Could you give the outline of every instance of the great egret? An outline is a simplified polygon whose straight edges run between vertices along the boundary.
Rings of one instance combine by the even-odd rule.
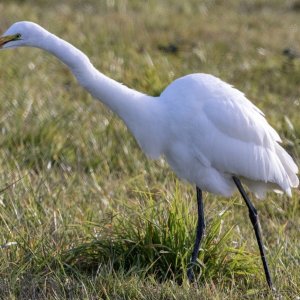
[[[280,145],[281,139],[275,130],[269,125],[261,111],[246,98],[244,94],[216,77],[206,74],[193,74],[177,79],[166,88],[159,97],[152,97],[129,88],[105,76],[94,67],[86,55],[70,44],[34,23],[25,21],[13,24],[0,38],[0,48],[14,48],[22,46],[37,47],[53,54],[69,67],[81,85],[96,98],[103,102],[123,120],[136,139],[143,151],[151,158],[164,157],[178,176],[185,179],[197,187],[198,220],[195,243],[190,264],[188,268],[188,277],[190,281],[194,280],[193,266],[196,261],[205,227],[202,190],[230,197],[237,187],[246,203],[251,221],[254,228],[268,285],[272,288],[272,282],[266,259],[261,236],[257,212],[243,188],[241,181],[258,197],[262,198],[268,190],[287,193],[291,197],[291,188],[297,187],[299,183],[297,175],[298,169],[292,158]]]

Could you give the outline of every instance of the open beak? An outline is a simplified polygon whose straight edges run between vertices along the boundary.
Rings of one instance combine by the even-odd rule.
[[[4,36],[0,37],[0,48],[2,48],[2,46],[11,41],[13,41],[19,38],[17,38],[17,35],[16,35],[6,35],[8,36]]]

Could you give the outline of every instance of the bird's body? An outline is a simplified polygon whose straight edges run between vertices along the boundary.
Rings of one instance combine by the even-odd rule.
[[[159,100],[164,107],[165,117],[168,121],[165,130],[168,134],[166,147],[163,153],[171,166],[179,176],[195,184],[203,190],[226,196],[231,196],[235,188],[232,178],[234,175],[240,177],[258,197],[262,198],[267,190],[281,190],[291,195],[291,187],[298,186],[298,179],[295,174],[298,170],[292,159],[278,143],[281,139],[276,132],[267,122],[262,112],[255,106],[239,91],[216,77],[205,74],[192,74],[176,80],[162,93]]]
[[[30,22],[21,22],[13,24],[0,39],[0,48],[13,48],[21,46],[38,47],[54,55],[69,67],[81,85],[91,93],[95,98],[99,99],[121,118],[135,137],[140,146],[147,155],[153,158],[164,156],[178,176],[197,186],[198,213],[199,217],[197,238],[194,249],[192,262],[195,263],[204,226],[204,218],[201,223],[199,218],[203,217],[202,190],[226,196],[231,196],[236,186],[242,191],[238,177],[259,197],[263,197],[267,190],[283,191],[291,196],[291,188],[297,187],[299,183],[297,175],[298,169],[292,158],[280,145],[280,138],[276,131],[269,125],[262,112],[239,91],[223,81],[211,75],[203,74],[193,74],[177,79],[166,88],[159,97],[152,97],[129,88],[107,77],[94,68],[87,56],[70,44],[47,31],[38,25]],[[257,235],[257,219],[256,212],[251,203],[246,199],[242,192],[250,213],[254,216],[252,221]],[[257,236],[268,282],[271,287],[271,280],[267,269],[261,242]]]

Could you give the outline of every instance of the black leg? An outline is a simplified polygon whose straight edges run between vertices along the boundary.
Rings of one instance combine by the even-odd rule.
[[[193,250],[190,264],[187,271],[187,275],[190,282],[193,282],[195,278],[193,270],[193,266],[195,265],[197,259],[201,241],[202,239],[205,228],[204,211],[203,201],[202,196],[202,190],[197,187],[196,186],[197,194],[198,214],[198,220],[196,232],[196,237],[194,246]]]
[[[237,177],[233,176],[232,178],[236,185],[243,198],[244,199],[249,210],[249,216],[254,229],[256,237],[260,252],[261,257],[263,264],[264,269],[267,282],[269,287],[272,289],[272,285],[273,286],[269,270],[263,245],[260,229],[259,221],[257,211],[251,202],[246,193],[240,181]]]

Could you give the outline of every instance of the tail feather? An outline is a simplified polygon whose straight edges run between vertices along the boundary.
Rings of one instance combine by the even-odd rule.
[[[262,163],[267,162],[269,164],[263,165],[262,169],[264,170],[267,180],[255,180],[247,178],[242,178],[242,181],[248,186],[249,190],[255,194],[257,198],[261,199],[265,197],[267,191],[270,190],[281,193],[284,192],[290,197],[292,196],[291,188],[296,188],[299,184],[299,180],[297,175],[298,171],[298,168],[293,159],[280,145],[276,143],[275,146],[275,151],[264,152],[265,155],[267,155],[268,159],[262,159]]]
[[[285,170],[290,184],[290,187],[294,188],[298,187],[299,183],[299,179],[297,175],[296,175],[298,172],[298,168],[297,166],[290,155],[278,144],[277,143],[276,150],[276,155],[277,153],[279,159]]]

